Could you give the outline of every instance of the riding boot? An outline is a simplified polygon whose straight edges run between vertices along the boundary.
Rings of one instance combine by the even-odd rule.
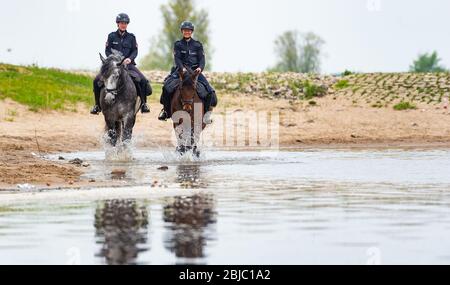
[[[144,102],[141,107],[141,113],[149,113],[150,111],[150,110],[146,102]]]
[[[163,108],[160,113],[158,117],[158,120],[165,121],[168,119],[168,115],[166,111],[163,109],[165,108]]]
[[[90,114],[97,115],[101,112],[101,109],[99,105],[95,105],[95,107],[94,105],[90,112]]]
[[[163,86],[163,91],[159,100],[159,101],[163,106],[162,110],[161,111],[158,116],[158,120],[163,121],[168,121],[166,120],[170,118],[168,111],[169,109],[170,111],[170,99],[166,98],[168,97],[167,92]]]
[[[203,104],[204,106],[204,111],[205,113],[208,112],[209,109],[211,105],[211,101],[212,95],[211,93],[208,93],[203,103],[205,104]]]
[[[172,101],[171,94],[169,94],[163,87],[163,91],[161,95],[161,99],[160,102],[163,106],[163,108],[158,118],[160,120],[164,120],[164,121],[170,118],[171,116],[171,99]]]
[[[141,91],[140,95],[141,101],[142,99],[141,113],[149,113],[150,111],[150,110],[147,104],[147,98],[146,94]]]

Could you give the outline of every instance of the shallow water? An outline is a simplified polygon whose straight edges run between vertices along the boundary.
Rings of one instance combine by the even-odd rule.
[[[225,264],[391,264],[450,263],[450,242],[447,238],[450,234],[450,150],[330,150],[263,152],[222,151],[206,150],[199,160],[181,160],[168,151],[134,151],[134,161],[106,161],[104,152],[94,152],[54,155],[48,159],[56,159],[61,155],[67,159],[80,158],[91,164],[86,178],[94,178],[98,181],[120,181],[124,187],[78,190],[9,193],[0,195],[0,263],[113,264],[176,264],[180,263]],[[157,170],[159,166],[168,166],[167,171]]]

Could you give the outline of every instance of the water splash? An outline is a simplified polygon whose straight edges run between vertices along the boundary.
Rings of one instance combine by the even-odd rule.
[[[166,149],[160,148],[160,152],[161,152],[166,162],[181,163],[191,163],[204,161],[206,157],[204,152],[200,151],[200,155],[198,158],[192,151],[188,151],[182,155],[173,149]]]
[[[135,150],[135,144],[134,140],[118,141],[116,146],[112,146],[109,141],[109,138],[106,133],[102,138],[101,141],[102,146],[105,152],[105,161],[128,162],[133,161],[134,157],[133,156],[133,150]]]

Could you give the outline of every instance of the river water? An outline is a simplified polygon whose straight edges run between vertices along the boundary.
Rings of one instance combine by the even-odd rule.
[[[338,150],[295,150],[275,152],[205,150],[200,159],[178,159],[171,151],[157,150],[135,151],[133,161],[105,160],[105,152],[83,152],[50,156],[50,160],[62,156],[66,159],[80,158],[90,164],[84,177],[98,181],[114,181],[122,186],[95,189],[3,192],[0,196],[0,264],[271,264],[450,264],[450,150],[390,149]],[[167,166],[166,170],[157,168]]]

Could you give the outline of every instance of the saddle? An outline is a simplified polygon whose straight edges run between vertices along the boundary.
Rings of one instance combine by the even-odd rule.
[[[128,73],[134,82],[138,82],[138,84],[141,80],[141,78],[137,72],[133,70],[127,70]]]
[[[144,96],[148,96],[152,94],[152,88],[149,81],[148,80],[144,80],[144,82],[140,82],[143,81],[139,74],[135,71],[131,70],[127,70],[135,85],[138,91],[138,94],[143,94]]]

